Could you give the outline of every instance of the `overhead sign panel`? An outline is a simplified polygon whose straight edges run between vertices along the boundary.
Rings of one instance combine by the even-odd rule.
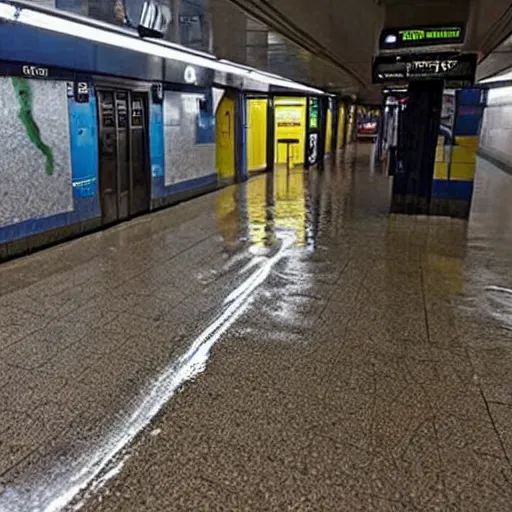
[[[380,50],[393,50],[407,48],[444,45],[463,45],[465,36],[465,30],[463,25],[454,24],[452,25],[433,27],[421,27],[403,28],[385,29],[381,32],[380,45]]]
[[[391,83],[395,84],[417,80],[441,80],[453,82],[459,82],[463,85],[473,85],[475,78],[477,59],[477,54],[471,53],[460,54],[456,53],[445,53],[439,54],[426,53],[422,54],[390,55],[380,55],[374,58],[372,65],[372,83]]]

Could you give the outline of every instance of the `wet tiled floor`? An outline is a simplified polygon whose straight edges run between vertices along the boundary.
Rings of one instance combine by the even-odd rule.
[[[390,178],[369,169],[368,147],[363,146],[323,172],[294,170],[288,178],[283,170],[219,192],[0,267],[0,511],[71,510],[80,505],[84,511],[244,511],[373,510],[509,511],[512,503],[512,213],[512,177],[480,161],[471,221],[388,216]]]

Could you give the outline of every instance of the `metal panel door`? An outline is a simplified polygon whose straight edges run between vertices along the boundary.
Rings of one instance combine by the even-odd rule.
[[[150,193],[150,177],[148,161],[148,150],[149,144],[147,122],[147,95],[143,93],[131,93],[130,138],[131,138],[130,151],[131,195],[130,198],[130,215],[135,215],[149,211]]]
[[[112,223],[142,213],[149,211],[150,197],[150,177],[148,160],[149,146],[147,120],[147,94],[124,90],[98,90],[100,127],[99,133],[100,143],[100,155],[99,168],[101,205],[104,224]]]
[[[125,91],[115,91],[116,102],[117,134],[117,163],[118,185],[118,220],[127,219],[130,214],[130,173],[129,150],[129,93]]]
[[[103,221],[106,224],[114,222],[118,219],[118,179],[117,175],[118,161],[117,135],[116,122],[116,115],[113,91],[98,91],[99,129],[99,175],[100,197]]]

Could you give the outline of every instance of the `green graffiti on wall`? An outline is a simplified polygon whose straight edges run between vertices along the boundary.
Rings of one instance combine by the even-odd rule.
[[[43,154],[46,158],[46,175],[51,176],[54,172],[54,159],[52,149],[44,143],[41,137],[39,128],[33,117],[32,109],[33,99],[30,83],[26,79],[15,77],[11,77],[12,82],[20,108],[18,116],[24,125],[30,140]]]

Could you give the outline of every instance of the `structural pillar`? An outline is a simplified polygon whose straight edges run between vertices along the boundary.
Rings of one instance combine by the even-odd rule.
[[[443,89],[443,81],[418,81],[409,83],[408,103],[402,115],[399,132],[398,149],[398,163],[393,185],[393,192],[391,206],[391,213],[428,214],[430,203],[437,142],[440,124]]]
[[[274,103],[275,101],[273,96],[269,96],[267,103],[267,130],[266,161],[266,171],[273,171],[275,162],[275,116]]]

